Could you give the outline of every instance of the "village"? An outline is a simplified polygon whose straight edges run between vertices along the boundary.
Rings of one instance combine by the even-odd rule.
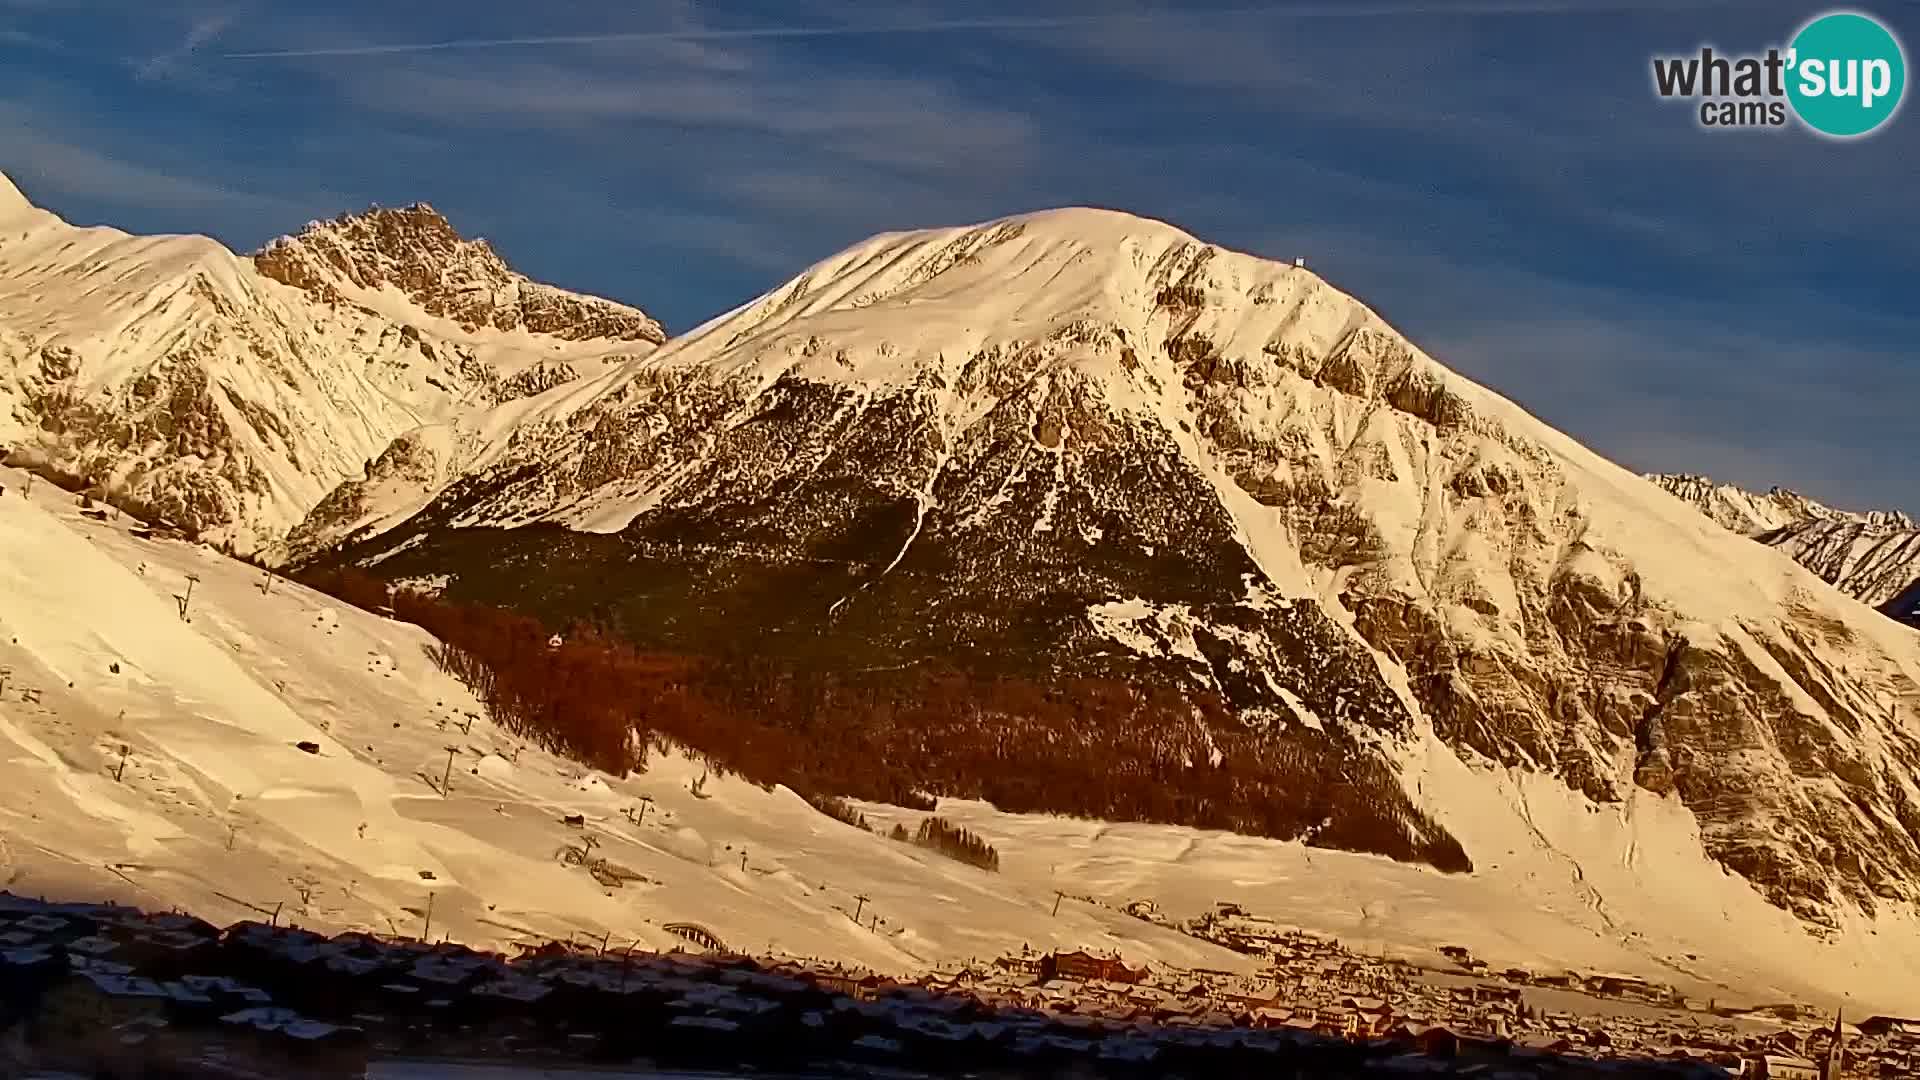
[[[458,945],[349,932],[333,936],[255,921],[220,929],[191,916],[96,904],[57,903],[0,893],[0,1070],[59,1067],[97,1076],[345,1077],[367,1075],[371,1062],[424,1059],[539,1063],[625,1063],[690,1068],[1031,1076],[1071,1067],[1080,1075],[1127,1077],[1269,1075],[1329,1076],[1448,1075],[1499,1077],[1712,1076],[1819,1077],[1831,1037],[1813,1016],[1781,1018],[1771,1031],[1739,1031],[1731,1021],[1579,1016],[1531,1007],[1518,974],[1439,981],[1441,974],[1354,954],[1327,940],[1275,929],[1231,910],[1208,914],[1193,929],[1271,958],[1262,975],[1130,966],[1120,958],[1079,951],[1017,954],[901,979],[816,961],[700,950],[649,953],[549,942],[507,958]],[[1844,1077],[1911,1076],[1920,1025],[1878,1017],[1846,1028]]]
[[[1179,925],[1180,930],[1270,962],[1258,978],[1213,977],[1186,988],[1259,1026],[1276,1025],[1348,1039],[1396,1038],[1474,1046],[1501,1043],[1528,1050],[1604,1060],[1676,1060],[1711,1065],[1732,1076],[1831,1080],[1920,1076],[1920,1020],[1878,1016],[1853,1022],[1794,1003],[1742,1010],[1691,998],[1657,982],[1621,974],[1493,970],[1462,947],[1443,948],[1449,968],[1435,969],[1350,951],[1331,939],[1285,928],[1229,902]],[[1126,907],[1133,916],[1170,925],[1147,901]],[[1552,997],[1557,1007],[1543,1007],[1532,999]]]

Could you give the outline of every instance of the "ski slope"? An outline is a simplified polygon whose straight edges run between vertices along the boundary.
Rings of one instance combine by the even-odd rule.
[[[427,660],[425,634],[279,580],[265,593],[263,573],[198,545],[135,539],[125,523],[84,519],[69,495],[41,482],[24,498],[24,474],[0,469],[0,666],[9,671],[0,712],[0,886],[27,893],[105,894],[149,906],[184,906],[220,923],[273,911],[301,925],[419,932],[431,892],[434,933],[489,944],[582,934],[666,949],[680,942],[662,924],[697,921],[735,948],[835,957],[889,971],[1055,941],[1120,944],[1130,956],[1238,967],[1231,953],[1105,910],[1072,911],[1050,919],[1051,891],[979,871],[828,819],[788,792],[715,779],[699,799],[688,790],[700,771],[685,760],[663,761],[631,781],[594,775],[516,743],[482,718],[464,735],[460,725],[481,706]],[[594,852],[656,881],[608,891],[555,855],[584,834],[600,841]],[[861,893],[881,932],[858,928],[847,915]],[[654,800],[642,826],[621,816],[644,796]],[[448,797],[436,792],[451,747],[456,748]],[[186,622],[178,612],[190,575],[196,576]],[[569,814],[585,815],[585,832],[561,825]],[[306,739],[320,744],[317,756],[295,748]],[[131,748],[117,782],[120,744]]]
[[[1554,780],[1470,767],[1430,738],[1405,767],[1480,859],[1475,874],[1449,876],[1383,859],[1187,829],[1004,815],[977,804],[945,802],[940,811],[984,835],[1001,851],[1002,873],[986,873],[825,818],[788,791],[713,779],[696,798],[697,767],[675,757],[627,780],[596,775],[517,744],[483,717],[461,730],[478,703],[428,662],[424,633],[341,605],[199,546],[132,536],[128,522],[85,518],[68,493],[0,469],[0,822],[0,886],[31,895],[109,896],[148,906],[186,908],[218,922],[269,915],[305,926],[420,933],[431,902],[431,933],[489,945],[577,934],[645,949],[678,945],[664,924],[695,921],[735,948],[829,958],[900,972],[1033,945],[1115,948],[1130,960],[1245,970],[1249,959],[1119,913],[1125,901],[1148,898],[1179,918],[1223,900],[1357,945],[1418,952],[1460,943],[1494,964],[1638,971],[1721,999],[1803,997],[1898,1013],[1920,1008],[1920,932],[1905,915],[1849,926],[1828,945],[1703,857],[1686,810],[1642,791],[1620,809],[1596,810]],[[611,891],[555,854],[586,834],[599,841],[595,853],[648,878]],[[916,818],[908,810],[869,806],[876,828]],[[871,930],[850,920],[856,906],[884,920]],[[622,814],[652,800],[641,825]],[[451,785],[436,791],[452,748]]]

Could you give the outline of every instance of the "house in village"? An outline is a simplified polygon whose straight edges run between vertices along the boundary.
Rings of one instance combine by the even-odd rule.
[[[36,1039],[72,1041],[83,1044],[123,1025],[137,1020],[166,1018],[169,994],[159,983],[144,977],[81,972],[63,978],[41,996],[35,1015]]]
[[[1342,999],[1341,1004],[1352,1018],[1349,1025],[1351,1038],[1369,1039],[1382,1036],[1389,1030],[1395,1015],[1394,1008],[1382,999],[1376,997],[1351,995]]]
[[[995,959],[993,963],[995,967],[1007,972],[1015,974],[1037,977],[1041,975],[1044,958],[1039,955],[1024,951],[1019,955],[1004,955]]]
[[[1742,1077],[1752,1080],[1821,1080],[1819,1066],[1808,1059],[1786,1055],[1770,1053],[1747,1059]]]
[[[900,985],[895,979],[869,972],[855,972],[837,968],[814,973],[805,980],[821,991],[863,1001],[872,1001],[889,989]]]
[[[1041,959],[1039,977],[1044,981],[1066,978],[1085,981],[1092,980],[1123,983],[1138,983],[1147,975],[1146,968],[1131,969],[1117,957],[1103,957],[1077,950],[1070,952],[1051,952]]]
[[[1411,1045],[1422,1055],[1433,1058],[1450,1059],[1455,1057],[1461,1052],[1462,1040],[1458,1034],[1444,1025],[1431,1025],[1403,1020],[1386,1033],[1388,1037]]]
[[[243,1048],[258,1059],[272,1061],[296,1072],[311,1069],[323,1075],[356,1075],[364,1073],[367,1061],[367,1037],[361,1029],[313,1020],[287,1009],[265,1006],[236,1011],[221,1018],[222,1024],[243,1041]]]
[[[1863,1034],[1879,1038],[1898,1036],[1914,1039],[1920,1039],[1920,1019],[1911,1019],[1886,1016],[1871,1016],[1857,1023],[1858,1030]]]

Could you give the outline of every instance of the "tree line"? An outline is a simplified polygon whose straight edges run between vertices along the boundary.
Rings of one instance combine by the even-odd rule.
[[[471,689],[498,723],[522,739],[617,775],[643,769],[649,752],[677,745],[715,770],[767,786],[783,784],[822,805],[830,797],[849,797],[932,812],[937,796],[983,800],[1004,810],[1186,825],[1382,854],[1447,870],[1471,869],[1464,849],[1409,801],[1391,771],[1371,755],[1353,754],[1316,732],[1253,730],[1210,691],[1061,675],[1047,681],[924,666],[875,673],[792,667],[761,655],[692,655],[639,649],[599,626],[579,621],[556,629],[516,612],[397,590],[364,571],[349,568],[302,574],[302,582],[356,606],[416,624],[438,639],[433,660]]]
[[[912,843],[985,870],[997,872],[999,868],[998,852],[988,843],[970,831],[936,816],[923,819],[915,833],[909,838],[903,825],[896,825],[892,838]]]

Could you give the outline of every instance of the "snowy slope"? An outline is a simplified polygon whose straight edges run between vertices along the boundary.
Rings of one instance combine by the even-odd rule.
[[[811,638],[871,664],[960,656],[992,669],[1041,655],[1057,669],[1210,688],[1293,750],[1326,763],[1400,762],[1431,733],[1460,757],[1558,778],[1600,814],[1682,806],[1698,820],[1702,848],[1778,905],[1836,934],[1861,912],[1906,911],[1920,891],[1920,638],[1836,593],[1781,553],[1747,541],[1424,355],[1370,310],[1305,270],[1207,245],[1168,225],[1106,211],[1074,208],[962,228],[878,236],[622,368],[530,398],[518,423],[483,436],[473,466],[414,518],[346,556],[401,576],[449,575],[452,593],[567,617],[612,608],[645,626],[671,611],[676,644],[693,648],[770,629],[764,647]],[[1457,833],[1470,831],[1461,799],[1413,792],[1407,793]]]
[[[1776,487],[1762,495],[1693,475],[1651,474],[1648,479],[1697,508],[1719,524],[1781,550],[1827,582],[1867,604],[1897,615],[1890,605],[1907,590],[1920,584],[1920,524],[1902,512],[1889,510],[1849,511],[1835,509],[1792,491]]]
[[[136,237],[108,228],[78,228],[31,206],[11,183],[0,179],[0,444],[129,495],[171,519],[247,551],[268,551],[341,481],[356,476],[402,432],[497,405],[598,368],[606,355],[634,356],[655,346],[659,326],[637,311],[539,286],[509,274],[499,288],[550,317],[501,329],[458,327],[384,286],[380,306],[328,299],[263,276],[254,263],[201,236]],[[477,265],[507,273],[489,248]],[[552,315],[576,309],[592,316],[569,322]],[[356,218],[329,227],[348,230]]]
[[[23,473],[0,469],[0,670],[0,791],[0,881],[13,891],[119,895],[154,908],[180,904],[224,922],[285,902],[283,919],[314,926],[416,929],[428,892],[435,893],[433,927],[477,943],[585,933],[666,948],[676,944],[663,923],[697,921],[737,947],[836,957],[891,970],[1053,941],[1124,945],[1130,955],[1222,967],[1245,966],[1218,948],[1094,907],[1048,918],[1052,897],[1040,882],[1000,878],[833,821],[788,792],[714,780],[706,800],[688,793],[695,767],[669,759],[630,781],[594,774],[517,745],[483,718],[462,732],[477,703],[425,659],[426,636],[282,581],[264,593],[262,573],[198,545],[137,540],[124,523],[83,519],[69,497],[43,483],[23,497]],[[560,819],[584,813],[601,855],[653,879],[610,892],[554,854],[582,836]],[[887,923],[875,934],[842,914],[862,892]],[[642,826],[621,816],[645,794],[655,801]],[[435,791],[451,748],[455,748],[449,798]],[[191,575],[190,622],[178,614]],[[317,756],[295,748],[303,739],[319,743]],[[131,749],[116,781],[122,742]]]
[[[951,800],[939,809],[995,843],[1004,869],[991,875],[828,820],[787,791],[712,780],[705,800],[689,794],[694,768],[671,758],[628,780],[589,774],[513,743],[484,718],[460,731],[475,702],[425,661],[423,634],[281,581],[264,593],[259,572],[195,545],[137,540],[122,522],[90,520],[49,484],[23,497],[22,473],[0,471],[0,791],[0,883],[16,892],[117,898],[151,907],[181,906],[217,921],[266,916],[311,927],[417,931],[431,892],[434,931],[484,945],[575,934],[670,948],[663,923],[696,921],[736,947],[836,958],[897,972],[1031,945],[1118,949],[1127,959],[1241,970],[1248,959],[1118,914],[1126,901],[1149,898],[1179,918],[1231,899],[1283,922],[1421,956],[1456,943],[1497,964],[1636,971],[1721,1000],[1808,998],[1897,1013],[1920,1007],[1920,940],[1908,916],[1886,912],[1821,942],[1702,855],[1691,816],[1674,801],[1639,792],[1625,805],[1598,810],[1555,781],[1519,770],[1467,766],[1430,736],[1409,747],[1409,781],[1452,805],[1466,840],[1486,856],[1473,875],[1447,875],[1387,860],[1191,829],[1014,816]],[[554,856],[582,835],[559,820],[583,813],[601,854],[651,879],[609,892]],[[860,895],[885,920],[878,933],[856,928],[845,913]],[[877,826],[914,817],[893,807],[867,806]],[[435,792],[449,748],[456,748],[449,798]],[[642,826],[621,816],[644,795],[654,802]],[[195,577],[187,622],[178,615],[189,574]],[[1053,916],[1054,889],[1095,899],[1066,901]]]

